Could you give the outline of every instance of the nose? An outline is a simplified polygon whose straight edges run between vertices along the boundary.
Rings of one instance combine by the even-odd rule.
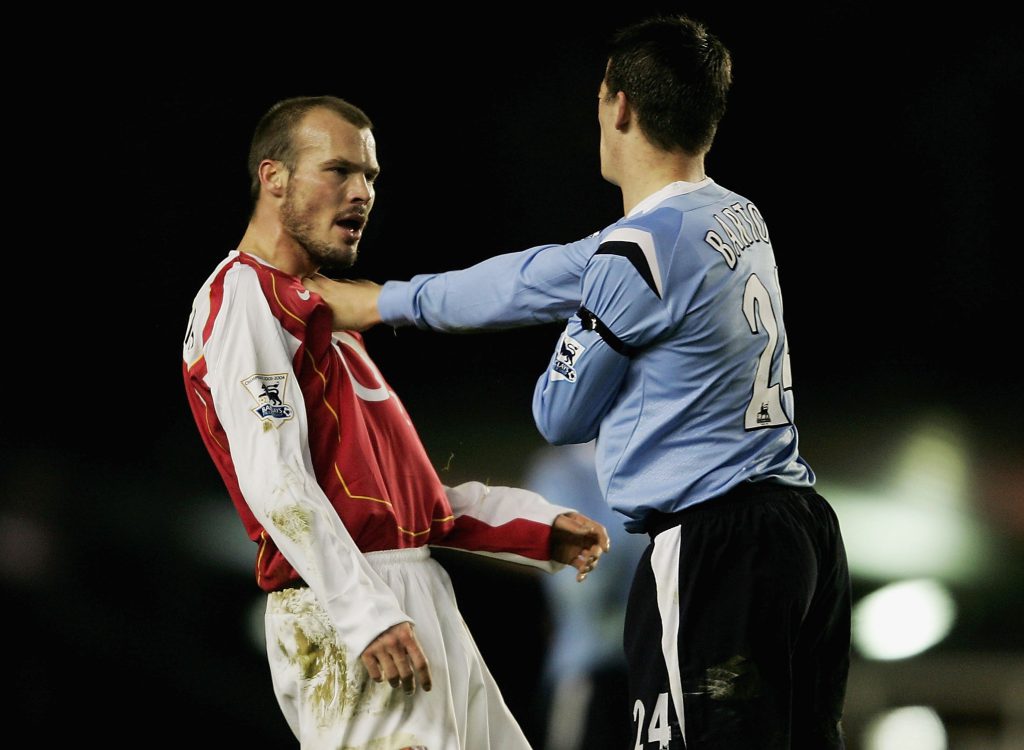
[[[349,199],[354,202],[363,203],[367,203],[371,201],[374,195],[374,191],[372,183],[367,179],[365,174],[359,173],[353,175],[348,186]]]

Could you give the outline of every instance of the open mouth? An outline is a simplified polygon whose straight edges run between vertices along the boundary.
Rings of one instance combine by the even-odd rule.
[[[335,225],[340,227],[348,233],[351,237],[358,238],[361,234],[361,232],[366,223],[365,217],[359,216],[351,216],[336,220]]]

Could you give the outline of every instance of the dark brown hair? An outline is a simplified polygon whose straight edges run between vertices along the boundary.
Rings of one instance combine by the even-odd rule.
[[[616,32],[610,43],[605,81],[610,98],[622,90],[636,113],[639,126],[652,143],[665,150],[681,149],[695,155],[710,149],[720,120],[725,113],[727,97],[732,81],[730,53],[718,38],[708,32],[703,24],[684,15],[654,17],[628,26]]]

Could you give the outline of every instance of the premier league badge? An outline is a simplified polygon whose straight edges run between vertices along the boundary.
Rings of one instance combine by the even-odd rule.
[[[293,407],[284,401],[288,374],[283,372],[279,374],[255,374],[243,380],[242,384],[256,401],[257,405],[252,411],[260,420],[276,427],[295,416]]]

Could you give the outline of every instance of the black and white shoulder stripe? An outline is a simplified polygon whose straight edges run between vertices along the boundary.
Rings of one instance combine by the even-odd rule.
[[[630,261],[640,275],[658,298],[662,298],[663,285],[652,236],[646,231],[629,227],[614,229],[602,242],[595,254],[619,255]]]

